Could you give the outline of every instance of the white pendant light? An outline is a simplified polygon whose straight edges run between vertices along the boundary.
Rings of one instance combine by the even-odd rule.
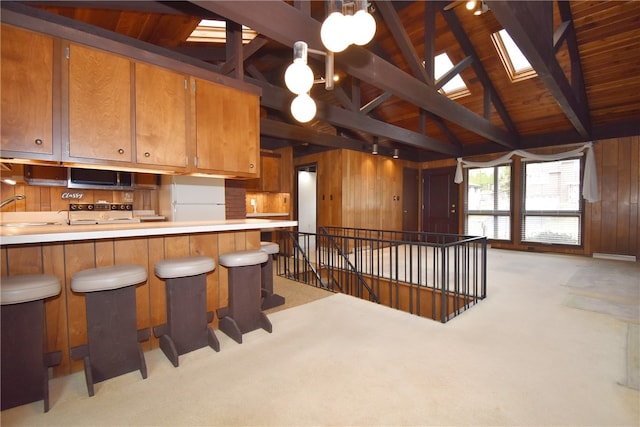
[[[288,66],[285,72],[285,83],[290,91],[298,95],[309,92],[314,82],[314,75],[312,70],[307,64],[307,43],[299,41],[294,44],[293,55],[294,56],[293,63]]]
[[[302,123],[308,122],[314,118],[317,110],[316,105],[312,98],[307,94],[301,94],[294,98],[291,104],[291,112],[294,118],[298,121]]]
[[[329,50],[336,53],[345,50],[351,43],[351,38],[347,36],[348,30],[347,18],[340,12],[332,12],[323,23],[321,27],[321,40],[325,47]]]
[[[357,45],[362,46],[370,42],[374,37],[376,30],[376,22],[372,15],[366,11],[366,2],[365,5],[365,9],[358,10],[353,17],[352,21],[353,23],[352,38],[352,42]]]

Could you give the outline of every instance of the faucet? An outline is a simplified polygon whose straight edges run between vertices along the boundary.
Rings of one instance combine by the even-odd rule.
[[[5,200],[0,203],[0,208],[2,208],[9,204],[18,200],[22,200],[26,198],[25,197],[23,194],[17,194]]]

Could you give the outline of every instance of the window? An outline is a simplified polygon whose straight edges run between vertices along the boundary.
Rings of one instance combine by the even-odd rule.
[[[490,239],[505,240],[511,240],[511,165],[506,165],[467,170],[465,208],[465,235],[484,236]]]
[[[523,162],[523,203],[521,227],[521,241],[550,244],[582,245],[581,234],[583,213],[580,195],[580,187],[581,166],[579,158],[545,162]]]
[[[533,77],[537,75],[531,65],[507,32],[504,29],[491,35],[492,40],[500,58],[512,82],[519,81]]]
[[[226,42],[226,21],[211,20],[203,19],[187,39],[188,42],[199,42],[222,43]],[[245,26],[242,26],[242,43],[247,44],[257,36],[257,33],[253,30]]]
[[[447,82],[439,91],[441,93],[452,99],[456,99],[465,96],[470,95],[468,88],[461,77],[459,73],[458,73]],[[454,66],[446,52],[436,56],[434,59],[434,76],[437,81],[439,79],[451,70]],[[423,65],[424,67],[424,60]]]

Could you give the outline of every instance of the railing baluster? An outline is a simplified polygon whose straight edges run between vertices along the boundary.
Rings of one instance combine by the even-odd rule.
[[[399,309],[405,305],[400,298],[400,288],[406,286],[408,292],[407,311],[420,316],[429,316],[428,310],[424,312],[421,302],[424,290],[429,289],[431,294],[431,317],[444,323],[486,297],[487,238],[443,234],[439,233],[405,232],[351,228],[319,227],[319,234],[288,231],[278,231],[276,238],[282,250],[278,257],[277,274],[294,280],[363,298],[368,297],[371,301],[380,302],[380,293],[386,288],[388,306]]]

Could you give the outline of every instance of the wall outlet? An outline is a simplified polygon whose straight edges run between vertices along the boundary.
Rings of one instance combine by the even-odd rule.
[[[133,202],[133,192],[124,192],[123,195],[123,202]]]

